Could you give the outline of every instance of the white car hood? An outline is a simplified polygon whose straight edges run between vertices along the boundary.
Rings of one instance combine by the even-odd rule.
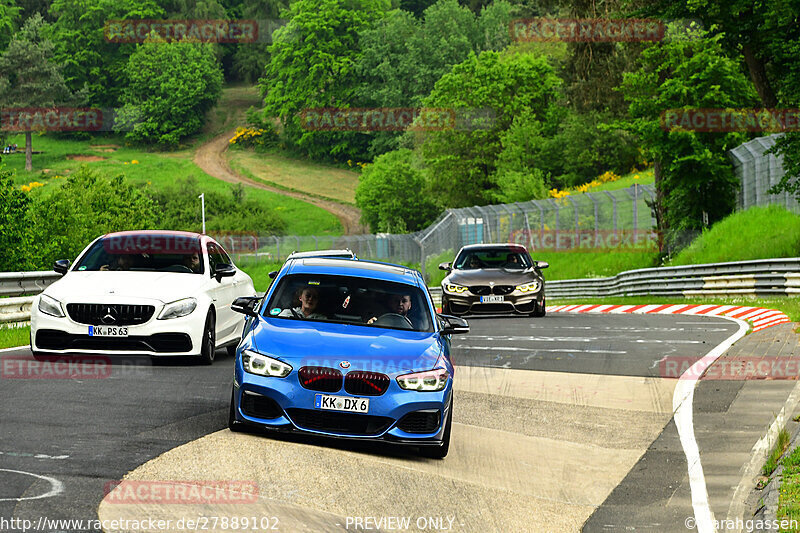
[[[95,271],[90,272],[70,271],[61,279],[47,287],[44,293],[64,303],[74,302],[91,303],[131,302],[137,300],[155,300],[165,303],[196,295],[201,291],[202,286],[210,280],[206,275],[168,272],[143,272]]]

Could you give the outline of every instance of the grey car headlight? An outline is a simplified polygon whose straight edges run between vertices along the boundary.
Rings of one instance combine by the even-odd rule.
[[[177,318],[189,315],[194,311],[197,305],[197,302],[195,298],[186,298],[166,304],[164,308],[157,318],[160,320],[164,320]]]
[[[278,360],[256,352],[251,350],[244,350],[242,353],[242,363],[245,371],[249,373],[265,376],[282,378],[288,376],[292,369],[290,365]]]
[[[51,316],[60,318],[65,316],[61,303],[57,300],[44,294],[41,294],[38,305],[38,310],[43,313]]]
[[[516,286],[516,289],[522,292],[538,292],[541,287],[541,283],[538,279],[534,281],[526,284]]]
[[[450,283],[446,283],[444,287],[445,292],[451,293],[460,294],[467,291],[468,287],[456,284]]]

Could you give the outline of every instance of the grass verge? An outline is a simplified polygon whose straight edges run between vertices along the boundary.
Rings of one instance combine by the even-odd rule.
[[[229,151],[229,162],[232,168],[251,178],[279,188],[299,192],[342,203],[354,205],[359,176],[356,172],[289,156],[277,149],[264,152],[243,149]]]
[[[790,257],[797,257],[800,253],[800,217],[782,207],[776,205],[764,207],[755,207],[735,213],[718,222],[670,261],[669,265],[680,265]]]
[[[591,298],[561,299],[553,298],[548,300],[548,305],[604,304],[617,305],[669,304],[682,304],[686,305],[695,304],[732,305],[759,307],[779,310],[786,314],[794,323],[800,321],[800,298],[786,297],[767,298],[729,297],[702,297],[692,298],[650,296],[620,297],[612,296],[611,297]]]
[[[24,171],[24,154],[16,154],[4,158],[3,162],[8,168],[16,171],[15,184],[22,185],[36,180],[46,186],[34,190],[36,194],[46,194],[50,187],[57,186],[61,180],[57,176],[66,176],[85,165],[111,175],[124,174],[131,182],[154,188],[160,188],[173,183],[178,176],[195,176],[204,192],[226,192],[230,185],[207,174],[193,163],[193,150],[170,152],[149,152],[126,146],[123,138],[114,136],[100,137],[89,140],[78,140],[34,135],[33,148],[44,153],[34,155],[34,166],[37,170],[30,172]],[[286,232],[290,235],[341,235],[343,231],[341,224],[335,215],[311,204],[273,192],[246,186],[246,195],[270,209],[274,209],[287,224]],[[12,136],[9,142],[24,144],[23,136]]]
[[[30,326],[20,327],[10,327],[0,326],[0,349],[21,346],[27,346],[30,341]]]
[[[793,450],[782,462],[784,469],[780,488],[777,515],[778,520],[795,520],[800,521],[800,447]],[[781,531],[791,531],[782,528]]]
[[[790,443],[791,437],[786,429],[784,427],[778,434],[776,443],[769,455],[765,464],[762,468],[762,474],[765,476],[770,476],[777,467],[781,457],[785,452]]]

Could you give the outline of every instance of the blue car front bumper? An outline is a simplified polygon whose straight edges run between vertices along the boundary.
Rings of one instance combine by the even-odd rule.
[[[452,377],[442,391],[432,392],[407,391],[399,386],[393,376],[388,389],[381,396],[362,396],[352,395],[343,390],[330,393],[306,389],[300,383],[296,369],[284,378],[267,377],[246,373],[241,366],[241,359],[237,358],[233,396],[235,417],[236,421],[272,430],[307,433],[339,438],[386,441],[417,445],[438,445],[442,443],[447,419],[450,415],[452,391]],[[314,401],[318,394],[369,399],[369,411],[365,414],[317,409]]]

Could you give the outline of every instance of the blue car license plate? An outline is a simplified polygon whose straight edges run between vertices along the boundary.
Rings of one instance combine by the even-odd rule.
[[[341,411],[360,413],[364,413],[368,412],[369,406],[369,400],[362,398],[355,398],[317,394],[315,396],[315,406],[317,409]]]

